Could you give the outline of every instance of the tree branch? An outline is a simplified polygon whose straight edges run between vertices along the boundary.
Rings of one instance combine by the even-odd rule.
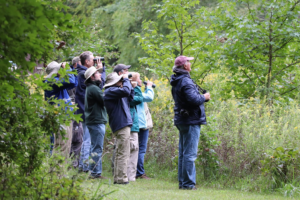
[[[297,61],[288,65],[280,70],[272,77],[271,81],[278,75],[280,74],[286,69],[296,64],[300,63],[300,60]]]
[[[300,86],[299,84],[298,86],[284,92],[279,95],[283,95],[296,89]]]

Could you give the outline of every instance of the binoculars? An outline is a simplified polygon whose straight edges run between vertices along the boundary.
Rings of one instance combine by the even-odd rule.
[[[96,62],[97,62],[98,59],[101,59],[99,60],[104,61],[104,57],[98,57],[98,58],[94,58],[93,61]]]
[[[128,78],[132,78],[132,74],[128,74]],[[147,81],[144,81],[143,83],[146,87],[147,85]],[[153,83],[152,88],[155,88],[157,86],[154,84]]]

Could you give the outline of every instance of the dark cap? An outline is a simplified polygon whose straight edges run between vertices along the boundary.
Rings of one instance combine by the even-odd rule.
[[[113,71],[118,73],[123,70],[126,69],[128,69],[132,66],[129,65],[119,64],[115,66]]]

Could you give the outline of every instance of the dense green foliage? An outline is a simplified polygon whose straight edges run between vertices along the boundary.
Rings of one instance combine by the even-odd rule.
[[[118,63],[132,64],[132,69],[155,79],[155,100],[149,104],[153,117],[154,127],[151,131],[146,161],[151,175],[155,176],[155,170],[168,169],[171,176],[176,176],[177,160],[178,131],[173,125],[173,102],[168,81],[171,74],[175,58],[180,55],[193,56],[191,76],[203,87],[209,90],[213,99],[206,104],[207,117],[209,124],[201,128],[197,166],[199,180],[216,188],[235,188],[248,191],[272,191],[277,190],[288,196],[300,194],[299,147],[300,143],[299,126],[299,52],[299,23],[300,1],[268,0],[211,1],[185,0],[64,0],[8,1],[0,0],[2,11],[0,15],[1,28],[0,35],[0,89],[0,175],[2,179],[0,186],[0,198],[5,199],[66,199],[103,198],[103,194],[98,193],[87,195],[82,191],[81,178],[73,171],[67,171],[70,166],[61,156],[48,158],[49,146],[49,138],[52,133],[64,133],[59,126],[80,118],[71,111],[63,109],[66,105],[63,101],[52,100],[61,107],[50,105],[44,99],[43,90],[50,88],[42,75],[32,73],[37,62],[68,61],[88,49],[98,56],[104,56],[108,68]],[[66,40],[66,46],[60,51],[55,50],[56,41]],[[63,79],[67,74],[68,67],[59,72]],[[106,134],[107,146],[112,138],[111,134]],[[110,153],[111,149],[106,147],[105,154]]]

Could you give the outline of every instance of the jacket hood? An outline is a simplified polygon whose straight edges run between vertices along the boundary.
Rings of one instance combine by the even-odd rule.
[[[84,73],[87,69],[87,67],[83,66],[78,64],[76,70],[77,68],[77,72],[78,74],[83,71]]]
[[[180,74],[178,73],[179,74],[174,74],[171,76],[171,80],[170,83],[172,86],[176,86],[180,80],[186,77],[190,77],[189,73]]]

